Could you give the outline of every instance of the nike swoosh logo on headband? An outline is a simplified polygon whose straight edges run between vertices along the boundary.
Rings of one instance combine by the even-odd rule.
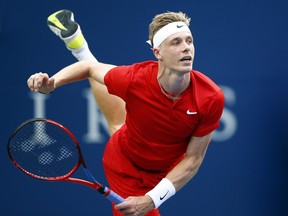
[[[177,25],[177,28],[181,28],[185,25]]]

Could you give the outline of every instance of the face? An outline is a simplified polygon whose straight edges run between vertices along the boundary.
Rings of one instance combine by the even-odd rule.
[[[165,39],[158,49],[154,49],[154,53],[157,58],[160,62],[161,65],[163,63],[164,67],[174,71],[180,72],[184,72],[185,73],[191,71],[193,64],[193,63],[195,51],[192,34],[188,32],[180,32],[172,35]]]

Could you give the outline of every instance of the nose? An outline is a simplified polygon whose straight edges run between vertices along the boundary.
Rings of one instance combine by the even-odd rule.
[[[194,45],[190,43],[187,43],[185,40],[182,44],[182,48],[184,52],[186,52],[190,51],[194,49]]]

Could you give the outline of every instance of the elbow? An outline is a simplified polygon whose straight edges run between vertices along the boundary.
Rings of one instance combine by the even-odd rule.
[[[93,76],[93,71],[97,70],[97,63],[96,61],[88,60],[84,60],[82,61],[85,66],[87,73],[86,72],[87,77],[85,78],[92,78]]]
[[[198,171],[202,163],[204,158],[200,156],[196,156],[198,157],[193,157],[189,158],[189,161],[188,172],[193,173],[195,175]]]

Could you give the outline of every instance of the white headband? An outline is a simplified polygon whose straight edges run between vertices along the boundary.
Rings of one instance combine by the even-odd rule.
[[[191,32],[188,26],[183,22],[179,21],[180,22],[173,22],[166,25],[156,32],[156,33],[153,38],[153,48],[158,48],[165,39],[174,34],[180,32]],[[152,46],[151,42],[150,40],[146,41],[146,42]]]

